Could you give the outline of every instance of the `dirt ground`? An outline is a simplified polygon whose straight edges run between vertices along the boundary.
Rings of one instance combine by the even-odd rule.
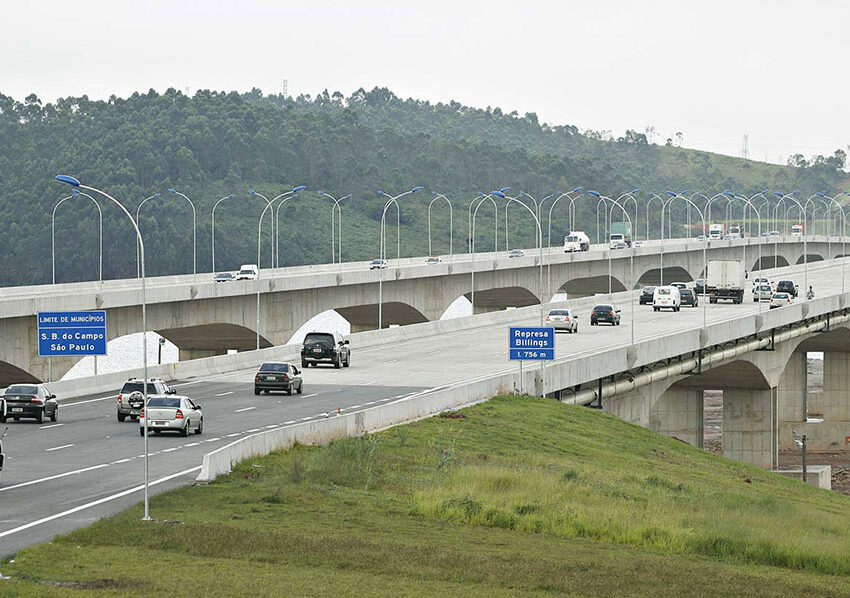
[[[722,391],[705,391],[704,396],[704,448],[716,454],[722,454],[722,428],[723,412]],[[830,465],[832,469],[832,489],[850,495],[850,452],[846,451],[836,453],[808,453],[808,463],[814,465]],[[823,391],[823,360],[808,359],[808,372],[809,394],[815,394]],[[800,450],[780,452],[779,459],[780,466],[799,466],[801,462],[801,454]],[[822,414],[810,412],[808,417],[817,417]]]

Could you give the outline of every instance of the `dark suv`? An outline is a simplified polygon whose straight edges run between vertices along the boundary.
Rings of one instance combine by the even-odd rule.
[[[337,368],[350,366],[350,356],[349,341],[343,339],[341,334],[334,332],[310,332],[305,337],[301,351],[301,368],[307,368],[311,364],[315,366],[319,363],[331,363]]]
[[[798,291],[793,281],[789,280],[780,280],[776,287],[775,292],[782,292],[787,293],[791,295],[796,298],[798,294]]]
[[[609,304],[600,304],[593,307],[590,317],[590,322],[591,326],[596,325],[600,322],[606,322],[614,326],[619,325],[620,323],[620,310]]]
[[[255,375],[254,386],[254,394],[258,395],[262,392],[268,394],[274,390],[286,391],[288,395],[292,395],[293,391],[299,394],[303,394],[303,381],[300,375],[300,370],[292,364],[281,362],[267,362],[262,364]]]
[[[639,305],[649,304],[653,304],[655,286],[647,286],[642,289],[639,300]]]
[[[123,386],[117,398],[117,418],[119,422],[123,422],[128,415],[134,422],[138,417],[143,405],[143,389],[141,379],[134,378],[130,378]],[[148,379],[147,388],[147,397],[156,396],[171,395],[176,394],[176,390],[171,389],[159,378]]]

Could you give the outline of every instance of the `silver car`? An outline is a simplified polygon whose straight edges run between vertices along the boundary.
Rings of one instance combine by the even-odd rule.
[[[139,430],[142,437],[145,433],[145,419],[148,418],[148,431],[152,431],[156,434],[165,431],[174,431],[185,437],[192,431],[200,435],[203,431],[204,421],[200,405],[193,403],[189,397],[169,395],[170,396],[157,396],[149,398],[146,409],[142,410],[139,418],[140,426]]]
[[[563,330],[569,333],[574,333],[578,332],[578,318],[572,309],[552,309],[546,317],[546,323],[554,328],[556,332]]]

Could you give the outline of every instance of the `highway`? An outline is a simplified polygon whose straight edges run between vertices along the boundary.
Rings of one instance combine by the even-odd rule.
[[[239,438],[271,427],[286,426],[335,413],[338,408],[348,413],[412,396],[424,390],[501,372],[518,366],[507,361],[507,329],[501,324],[359,349],[353,345],[351,369],[311,368],[304,370],[304,395],[253,395],[253,370],[225,373],[208,379],[175,381],[171,386],[203,406],[205,425],[204,435],[185,438],[165,435],[149,437],[150,475],[156,492],[192,482],[204,454]],[[9,433],[4,443],[8,466],[0,475],[0,556],[7,557],[23,546],[39,543],[141,501],[140,485],[143,479],[143,442],[136,422],[118,423],[115,417],[115,392],[63,401],[57,423],[9,422]],[[630,312],[628,303],[621,300],[622,326],[589,327],[588,309],[579,310],[579,334],[557,336],[556,360],[569,360],[630,343]],[[635,340],[644,340],[702,326],[703,308],[684,308],[679,312],[654,312],[650,306],[635,305]],[[840,264],[819,262],[809,267],[809,281],[819,296],[841,291]],[[707,306],[708,324],[749,315],[759,310],[747,290],[743,305],[724,303]],[[540,318],[524,315],[513,324],[537,325]],[[802,265],[791,278],[802,284]]]

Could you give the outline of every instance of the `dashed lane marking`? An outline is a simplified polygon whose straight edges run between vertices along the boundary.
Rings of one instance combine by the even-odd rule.
[[[74,446],[73,442],[72,444],[67,444],[59,446],[46,449],[45,449],[47,452],[64,449],[64,448],[68,448]]]

